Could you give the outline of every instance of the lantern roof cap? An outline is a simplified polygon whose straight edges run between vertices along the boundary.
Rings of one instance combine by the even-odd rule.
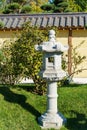
[[[67,50],[68,49],[68,45],[67,47],[65,46],[61,43],[56,41],[55,36],[55,31],[54,30],[50,30],[49,33],[49,41],[45,42],[42,42],[42,44],[38,45],[35,46],[35,49],[39,51],[48,52],[63,52]]]

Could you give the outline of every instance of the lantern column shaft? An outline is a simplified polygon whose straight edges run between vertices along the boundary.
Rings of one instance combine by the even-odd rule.
[[[42,128],[53,128],[60,129],[62,126],[66,121],[66,120],[61,113],[58,112],[57,107],[57,96],[58,98],[57,91],[57,82],[55,81],[50,81],[48,82],[47,93],[47,108],[46,113],[45,113],[38,118],[38,120]]]
[[[57,91],[57,82],[48,82],[47,93],[47,113],[53,113],[54,114],[55,113],[56,114],[58,110],[57,109],[57,96],[58,98]]]

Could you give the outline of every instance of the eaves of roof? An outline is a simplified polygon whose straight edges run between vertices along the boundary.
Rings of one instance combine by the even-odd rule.
[[[81,29],[85,28],[87,25],[87,13],[80,12],[82,13],[60,13],[44,14],[11,14],[7,15],[1,14],[0,17],[0,21],[4,24],[3,28],[0,28],[0,30],[7,30],[11,29],[13,30],[18,29],[22,29],[22,25],[26,22],[30,21],[32,25],[33,26],[37,26],[41,28],[46,28],[48,26],[52,27],[53,26],[58,27],[60,29],[77,29],[75,28]]]

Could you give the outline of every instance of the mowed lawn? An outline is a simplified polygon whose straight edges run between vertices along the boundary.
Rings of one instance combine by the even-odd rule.
[[[0,89],[0,130],[41,130],[40,126],[38,124],[37,119],[41,114],[45,112],[46,108],[46,95],[43,96],[37,95],[28,91],[27,90],[28,86],[12,87],[2,86],[1,84]],[[60,129],[63,130],[87,130],[87,85],[68,85],[70,86],[66,86],[58,88],[58,93],[59,95],[58,100],[58,104],[59,112],[61,112],[67,119],[67,125]],[[52,130],[54,129],[50,129],[48,130]]]

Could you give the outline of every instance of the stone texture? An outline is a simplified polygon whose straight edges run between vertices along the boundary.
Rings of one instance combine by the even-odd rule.
[[[62,125],[66,123],[66,119],[64,118],[62,114],[58,113],[54,114],[44,113],[46,114],[40,115],[42,116],[38,118],[39,124],[40,122],[41,127],[46,129],[47,128],[52,128],[59,129],[63,126]]]
[[[35,48],[38,52],[39,51],[43,52],[43,65],[42,69],[40,73],[40,76],[46,80],[48,85],[47,86],[47,109],[45,113],[41,115],[42,116],[38,118],[38,120],[42,128],[55,128],[60,129],[62,126],[66,121],[66,120],[63,116],[63,115],[58,112],[57,103],[57,96],[58,98],[57,89],[57,81],[63,79],[66,75],[66,73],[63,69],[62,71],[61,58],[62,53],[68,49],[68,47],[63,46],[60,42],[56,42],[55,36],[55,32],[54,30],[50,30],[49,33],[49,40],[50,41],[44,42],[40,45],[36,45]]]

